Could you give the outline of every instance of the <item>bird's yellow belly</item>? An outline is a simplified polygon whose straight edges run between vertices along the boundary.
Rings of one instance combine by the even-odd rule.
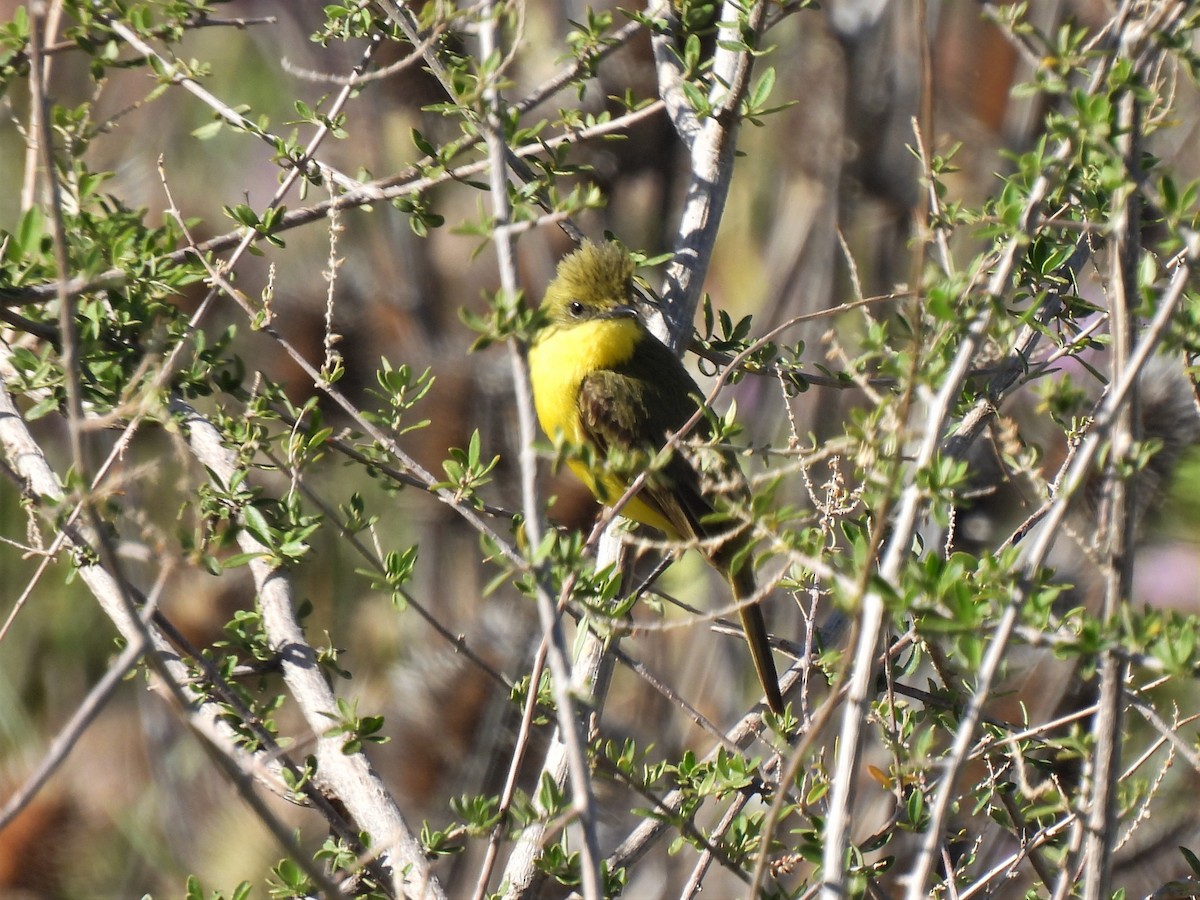
[[[602,504],[611,505],[617,502],[629,487],[629,481],[611,472],[605,472],[599,477],[580,461],[571,460],[568,464],[572,470]],[[620,515],[656,529],[673,538],[681,537],[677,531],[666,518],[653,507],[641,499],[640,494],[633,497],[621,507]]]

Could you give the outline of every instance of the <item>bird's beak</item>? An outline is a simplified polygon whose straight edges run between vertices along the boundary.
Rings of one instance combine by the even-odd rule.
[[[602,318],[610,319],[623,318],[629,318],[638,319],[638,312],[636,308],[630,305],[621,305],[615,307],[604,314]]]

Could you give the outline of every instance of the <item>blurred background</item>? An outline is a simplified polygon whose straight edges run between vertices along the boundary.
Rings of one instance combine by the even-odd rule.
[[[1038,63],[991,21],[991,5],[971,2],[886,3],[881,0],[829,0],[786,17],[766,38],[778,76],[771,102],[792,105],[740,130],[740,159],[705,288],[734,318],[753,313],[756,335],[800,314],[909,286],[918,275],[910,247],[926,201],[914,153],[916,120],[928,149],[941,154],[960,144],[948,182],[954,198],[974,203],[995,190],[1011,151],[1024,151],[1041,134],[1044,97],[1012,91]],[[188,872],[223,891],[274,866],[281,852],[139,676],[120,689],[62,769],[18,822],[0,833],[0,897],[60,898],[180,896]],[[486,456],[500,454],[488,502],[519,508],[510,362],[502,347],[468,353],[475,336],[459,317],[461,308],[484,312],[484,293],[499,288],[493,252],[453,226],[479,217],[481,193],[452,183],[425,198],[448,225],[418,237],[407,216],[385,203],[342,214],[334,325],[348,372],[340,387],[353,398],[367,398],[381,357],[437,379],[416,413],[433,424],[403,436],[404,448],[432,472],[478,428]],[[399,615],[386,594],[373,590],[331,528],[320,531],[296,579],[316,608],[306,627],[341,649],[362,709],[385,715],[390,742],[371,754],[408,814],[444,823],[450,797],[493,790],[507,762],[515,713],[495,687],[414,615]],[[199,242],[235,227],[222,208],[241,202],[261,210],[277,187],[280,173],[265,145],[227,128],[202,140],[193,133],[214,121],[211,110],[178,88],[149,99],[154,77],[144,69],[111,70],[101,85],[89,78],[86,57],[66,50],[52,55],[53,101],[69,106],[91,101],[94,121],[107,123],[86,151],[91,169],[113,172],[106,190],[157,224],[168,206],[157,165]],[[35,589],[0,647],[0,796],[19,783],[115,653],[114,630],[60,563]],[[525,672],[539,634],[532,605],[505,586],[489,595],[477,536],[444,506],[417,491],[392,491],[358,471],[333,465],[310,474],[316,490],[362,491],[390,547],[422,542],[413,595],[506,674]],[[214,7],[220,17],[273,21],[188,31],[173,52],[212,67],[203,85],[224,102],[286,134],[294,128],[296,98],[314,106],[338,89],[303,72],[348,73],[363,47],[309,40],[324,20],[317,4],[244,0]],[[604,191],[608,204],[578,221],[592,238],[608,230],[648,255],[670,251],[688,160],[664,115],[640,123],[623,139],[585,144],[572,157]],[[417,65],[367,86],[346,108],[349,139],[324,143],[322,160],[364,180],[398,173],[419,157],[411,128],[438,144],[456,134],[452,121],[422,108],[443,99],[433,78]],[[327,300],[328,229],[319,223],[287,232],[285,245],[239,263],[236,283],[253,297],[273,278],[276,327],[312,361],[321,359]],[[728,721],[754,692],[739,642],[696,628],[674,628],[636,638],[633,651],[655,670],[676,673],[690,700],[717,721]],[[152,577],[163,553],[177,553],[177,514],[190,499],[189,465],[175,457],[169,438],[147,436],[120,487],[142,518],[121,540],[132,577]],[[820,440],[840,434],[856,394],[817,387],[786,400],[771,379],[745,380],[732,390],[748,445],[775,440],[789,427]],[[1187,477],[1167,505],[1138,576],[1138,599],[1196,611],[1196,480]],[[163,592],[163,609],[198,646],[210,646],[234,611],[253,607],[253,585],[241,569],[215,577],[193,565],[179,565]],[[524,43],[510,72],[509,100],[524,96],[563,66],[566,33],[587,14],[583,5],[529,0],[524,5]],[[695,728],[636,678],[619,670],[604,721],[611,735],[630,734],[669,754],[698,741]],[[29,202],[25,80],[7,85],[0,140],[0,228],[12,232]],[[649,44],[643,35],[605,61],[580,103],[598,112],[611,94],[656,95]],[[315,391],[266,336],[252,333],[236,310],[226,306],[207,327],[238,322],[242,357],[301,404]],[[1173,105],[1179,121],[1154,147],[1185,179],[1197,175],[1195,86],[1181,78]],[[547,226],[523,236],[518,244],[521,285],[536,300],[570,242]],[[1027,18],[1047,34],[1065,23],[1098,30],[1114,13],[1102,0],[1038,0]],[[790,331],[813,365],[838,366],[827,331],[851,343],[861,320],[847,315]],[[596,507],[570,477],[546,475],[553,521],[587,528]],[[4,615],[8,614],[39,560],[8,542],[0,547]],[[665,896],[692,864],[660,852],[627,896]],[[720,592],[699,560],[688,558],[667,573],[666,590],[695,598]],[[0,485],[0,529],[15,542],[28,530],[17,492],[7,480]],[[1195,827],[1192,809],[1148,843],[1170,848]],[[1020,508],[978,526],[998,537],[1019,522]],[[454,891],[456,865],[471,878],[468,857],[454,857],[437,869]],[[198,284],[177,300],[192,309],[205,291]],[[795,619],[778,604],[771,616],[783,631]],[[47,421],[42,444],[67,454]],[[10,21],[21,4],[0,0],[0,21]],[[808,496],[799,482],[782,498],[804,505]],[[277,802],[278,812],[299,825],[313,821]],[[287,479],[262,475],[268,491],[283,491]],[[614,814],[612,835],[628,829],[627,816]],[[377,64],[392,63],[401,51],[384,47]],[[290,208],[323,199],[312,190]],[[574,95],[558,95],[549,107],[576,102]],[[1154,848],[1129,853],[1145,863]]]

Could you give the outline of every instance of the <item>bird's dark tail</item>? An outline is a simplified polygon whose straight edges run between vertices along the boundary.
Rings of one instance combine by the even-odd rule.
[[[735,601],[739,603],[739,614],[759,681],[763,689],[768,707],[777,714],[782,714],[784,703],[780,689],[777,672],[769,645],[768,632],[760,604],[740,605],[744,600],[755,595],[756,585],[753,568],[747,559],[736,572],[729,572],[728,577]]]

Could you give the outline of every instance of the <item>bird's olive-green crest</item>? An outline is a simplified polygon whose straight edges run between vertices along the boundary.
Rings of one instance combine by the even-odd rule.
[[[562,324],[607,316],[632,314],[632,278],[635,266],[627,250],[619,244],[608,242],[601,244],[585,241],[580,248],[562,259],[557,269],[556,275],[546,292],[543,305],[552,322]]]

